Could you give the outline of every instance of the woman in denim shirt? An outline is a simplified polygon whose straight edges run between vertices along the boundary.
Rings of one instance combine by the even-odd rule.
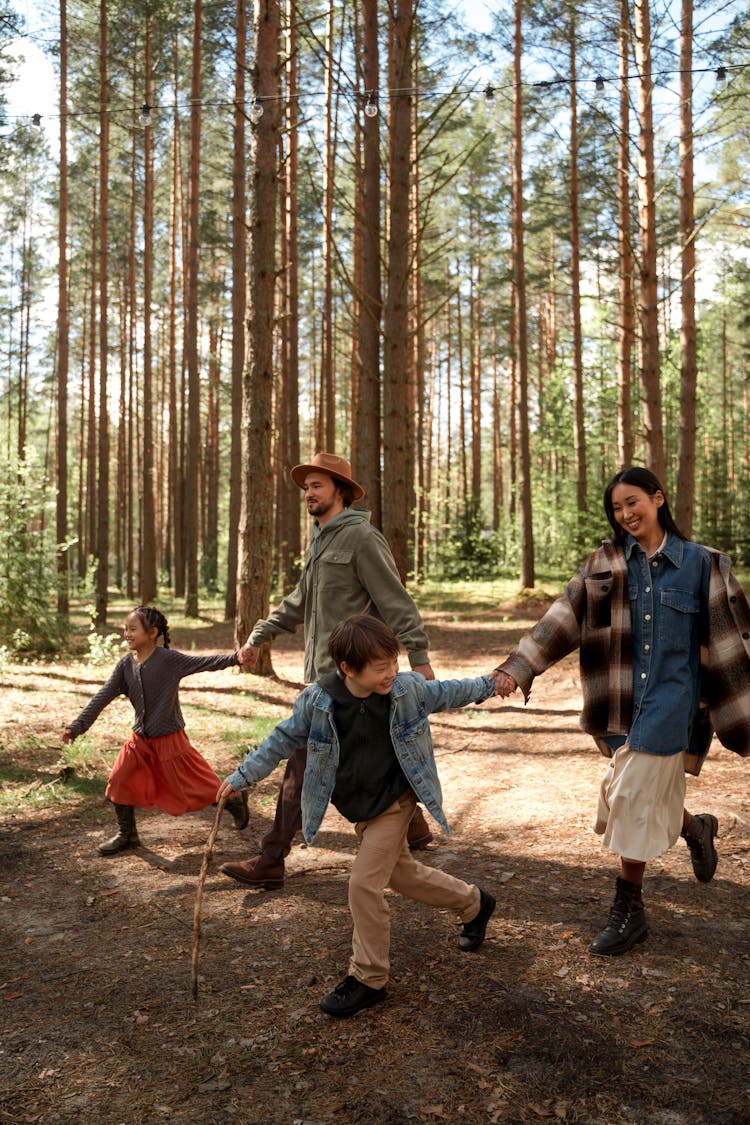
[[[528,699],[532,678],[580,644],[584,705],[582,724],[611,758],[600,791],[595,829],[606,848],[620,857],[621,872],[608,922],[589,948],[593,954],[620,955],[646,939],[648,932],[641,894],[646,862],[666,852],[682,834],[688,844],[695,876],[704,883],[712,880],[718,859],[714,843],[719,824],[712,814],[691,815],[685,808],[685,754],[696,732],[701,696],[701,646],[710,644],[709,609],[722,593],[724,602],[739,600],[725,596],[717,553],[686,539],[675,525],[663,487],[650,469],[631,467],[617,473],[605,488],[604,508],[615,535],[589,558],[564,593],[498,671],[496,694],[509,695],[520,685]]]

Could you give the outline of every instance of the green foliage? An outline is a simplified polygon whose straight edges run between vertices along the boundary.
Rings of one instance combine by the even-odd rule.
[[[87,637],[87,648],[86,663],[91,666],[110,665],[119,658],[122,638],[119,633],[99,634],[93,624]]]
[[[62,638],[60,621],[56,612],[56,592],[55,547],[49,528],[54,526],[54,499],[52,489],[32,457],[25,461],[6,459],[0,464],[0,641],[14,653],[33,650],[49,652],[57,649]]]
[[[473,497],[459,513],[439,552],[439,566],[441,575],[448,580],[458,580],[490,578],[498,571],[499,547],[497,536],[484,528],[479,500]]]

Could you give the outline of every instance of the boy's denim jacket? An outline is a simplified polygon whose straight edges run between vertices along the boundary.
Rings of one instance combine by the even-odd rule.
[[[303,744],[307,743],[307,760],[301,798],[303,835],[308,843],[312,843],[320,827],[334,788],[339,758],[339,741],[333,719],[333,699],[318,683],[307,687],[295,702],[292,716],[278,724],[258,748],[250,753],[240,767],[226,779],[235,791],[240,791],[269,775],[279,762]],[[462,680],[428,681],[416,673],[398,673],[394,680],[391,692],[391,737],[398,760],[414,793],[445,832],[450,832],[442,807],[442,793],[433,752],[428,715],[435,711],[459,708],[473,702],[480,703],[494,694],[493,680],[486,676]]]

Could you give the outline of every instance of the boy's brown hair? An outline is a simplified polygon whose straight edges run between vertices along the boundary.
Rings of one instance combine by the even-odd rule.
[[[400,648],[399,641],[391,629],[381,620],[369,614],[357,614],[346,618],[335,627],[329,638],[328,650],[338,669],[344,662],[356,673],[361,672],[366,665],[375,659],[397,658]]]

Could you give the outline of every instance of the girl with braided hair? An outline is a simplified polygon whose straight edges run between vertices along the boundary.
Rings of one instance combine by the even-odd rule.
[[[140,844],[135,822],[134,807],[155,808],[176,816],[212,805],[221,780],[199,752],[189,743],[177,695],[182,678],[199,672],[219,670],[245,662],[244,650],[223,655],[199,656],[171,650],[167,618],[154,606],[137,606],[125,619],[124,640],[131,652],[121,658],[109,679],[74,721],[67,726],[61,739],[68,744],[90,727],[107,704],[124,694],[134,706],[135,716],[132,733],[119,752],[107,784],[106,797],[113,803],[119,831],[97,849],[103,855],[110,855]],[[249,818],[246,793],[226,802],[236,829],[245,829]]]

